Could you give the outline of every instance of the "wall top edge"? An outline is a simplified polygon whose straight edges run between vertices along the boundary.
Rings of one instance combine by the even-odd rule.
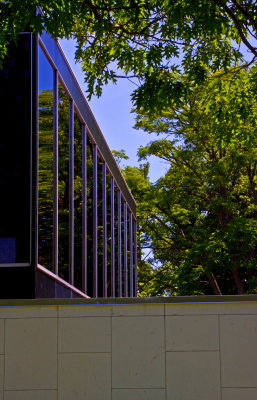
[[[170,304],[196,304],[219,303],[244,303],[257,302],[257,295],[235,295],[213,296],[201,296],[177,296],[169,297],[127,298],[109,298],[85,299],[81,298],[71,299],[0,299],[0,307],[34,306],[59,306],[86,305],[97,306],[101,305],[105,306],[112,305],[147,305]]]

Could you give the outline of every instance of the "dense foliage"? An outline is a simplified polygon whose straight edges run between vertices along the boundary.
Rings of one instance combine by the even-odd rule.
[[[215,75],[204,88],[196,86],[192,89],[190,99],[179,108],[169,109],[157,119],[153,120],[142,114],[138,116],[137,126],[148,132],[167,133],[166,139],[155,140],[139,150],[140,159],[145,159],[150,155],[154,155],[167,162],[167,173],[154,184],[150,184],[147,174],[147,163],[138,168],[125,167],[124,173],[138,202],[142,247],[151,251],[146,260],[141,262],[140,280],[142,295],[228,294],[257,293],[257,148],[257,104],[252,85],[255,73],[253,68],[250,72],[241,71],[240,75]]]
[[[4,56],[7,42],[21,31],[29,29],[36,33],[44,29],[56,38],[74,38],[77,43],[77,60],[82,62],[89,95],[95,94],[100,95],[104,84],[110,81],[115,81],[120,76],[134,79],[138,86],[132,96],[136,105],[154,113],[180,101],[187,95],[188,84],[193,81],[200,82],[207,76],[207,72],[226,68],[230,65],[242,61],[241,44],[247,49],[253,62],[257,55],[257,51],[253,43],[257,30],[257,6],[254,0],[201,0],[195,1],[187,0],[45,0],[1,0],[0,5],[0,58]]]

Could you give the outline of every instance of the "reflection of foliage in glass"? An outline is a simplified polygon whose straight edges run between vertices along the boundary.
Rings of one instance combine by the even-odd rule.
[[[87,197],[87,256],[87,266],[88,272],[87,281],[88,279],[87,288],[87,293],[89,296],[93,296],[93,147],[91,141],[87,140],[87,187],[86,191]]]
[[[77,114],[75,112],[74,117],[74,260],[75,282],[75,286],[80,289],[82,289],[82,233],[82,169],[82,125],[79,119]]]
[[[58,254],[59,266],[59,275],[68,282],[69,278],[69,107],[70,103],[69,98],[64,89],[61,85],[59,85],[58,92],[58,117],[59,121],[58,140],[58,147],[59,155],[58,164],[59,162],[58,171],[58,202],[59,224],[58,232],[59,238],[58,242],[59,244]]]
[[[53,90],[44,90],[39,95],[39,261],[44,267],[52,269],[53,261],[53,188],[54,179],[53,170]],[[58,254],[59,276],[69,282],[69,250],[70,246],[69,229],[70,207],[69,156],[69,120],[70,100],[63,87],[59,84],[58,93],[58,178]],[[82,290],[82,266],[83,209],[82,156],[82,125],[76,112],[74,116],[74,256],[75,286]],[[86,191],[87,203],[87,247],[88,285],[87,292],[88,296],[93,296],[93,145],[88,137],[86,152],[87,163],[86,167],[87,173]],[[103,233],[102,190],[102,168],[103,162],[98,154],[97,168],[98,214],[98,282],[99,296],[103,296]],[[111,222],[111,177],[107,171],[106,193],[107,198],[107,294],[111,296],[111,245],[112,241]],[[114,238],[115,243],[114,254],[116,269],[115,283],[117,296],[118,280],[117,270],[118,262],[118,222],[117,218],[118,212],[117,198],[118,194],[116,187],[114,199],[114,210],[115,214],[114,223]],[[128,238],[127,248],[128,266],[130,261],[129,237]],[[129,233],[129,219],[125,222]],[[124,236],[124,222],[122,222],[122,236]],[[123,243],[120,251],[125,251]],[[122,210],[124,203],[122,201]]]
[[[103,179],[103,175],[102,170],[103,164],[102,160],[99,156],[99,154],[98,153],[97,164],[97,180],[98,200],[97,204],[98,208],[98,243],[98,294],[99,297],[103,297],[103,244],[103,200],[102,202],[103,194],[102,185]]]
[[[38,253],[39,263],[47,268],[52,269],[53,228],[53,90],[44,90],[39,95],[39,174],[38,178],[39,182],[38,205],[38,244],[39,248]]]
[[[107,172],[106,186],[107,204],[107,297],[111,297],[112,293],[111,288],[111,278],[112,280],[111,271],[111,243],[112,245],[111,236],[111,177],[109,173]]]

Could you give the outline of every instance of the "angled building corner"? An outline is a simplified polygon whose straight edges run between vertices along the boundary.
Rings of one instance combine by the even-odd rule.
[[[1,130],[0,145],[0,298],[63,298],[86,297],[135,297],[137,293],[137,272],[136,209],[135,202],[89,107],[59,44],[45,33],[38,37],[29,32],[20,34],[19,43],[10,45],[9,54],[0,73]]]

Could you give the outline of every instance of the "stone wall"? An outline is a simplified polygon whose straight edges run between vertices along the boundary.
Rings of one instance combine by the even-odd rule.
[[[149,299],[143,305],[144,299],[136,299],[135,304],[126,304],[116,299],[116,304],[93,304],[83,300],[84,304],[79,304],[74,300],[69,300],[69,304],[61,305],[62,301],[40,305],[40,301],[21,304],[13,302],[11,307],[7,302],[0,304],[0,399],[9,400],[230,400],[257,400],[257,301],[246,297],[238,298],[234,301],[216,297],[214,302],[203,301],[199,303],[199,298],[190,298],[190,302],[174,298],[154,303],[154,299]]]

